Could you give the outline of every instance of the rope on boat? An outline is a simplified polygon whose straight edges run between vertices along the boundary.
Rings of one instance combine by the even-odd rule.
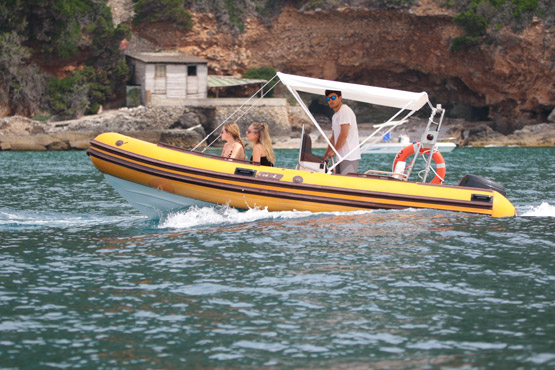
[[[269,80],[248,99],[230,115],[202,140],[191,150],[194,151],[212,135],[217,131],[238,112],[255,96],[262,91],[269,84],[277,77],[277,74]],[[258,103],[258,101],[266,96],[280,81],[279,79],[271,88],[260,96],[247,110],[236,119],[236,121],[243,117],[254,105]],[[203,152],[215,143],[219,139],[218,135],[214,140],[207,145],[202,151]]]
[[[433,167],[430,166],[430,170],[433,172],[434,176],[437,176],[442,182],[446,180],[440,176]],[[418,176],[423,182],[424,180],[424,176],[423,178],[422,172],[425,172],[426,170],[427,169],[422,169],[424,170],[419,171]]]
[[[422,154],[422,157],[425,161],[427,166],[429,170],[431,170],[434,175],[434,179],[437,176],[440,180],[442,184],[445,180],[445,178],[438,174],[438,172],[432,166],[428,166],[428,162],[429,161],[424,158],[424,155],[433,156],[433,152],[434,153],[437,151],[439,154],[439,150],[435,147],[432,154],[429,150],[427,153]],[[426,168],[418,172],[418,177],[423,181],[425,181],[423,173],[423,171],[425,175]],[[413,159],[416,160],[416,157]]]

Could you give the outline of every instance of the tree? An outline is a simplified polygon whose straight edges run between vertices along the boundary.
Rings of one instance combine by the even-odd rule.
[[[7,94],[11,105],[20,107],[26,105],[30,115],[40,106],[49,106],[54,113],[66,117],[75,117],[84,113],[96,113],[100,105],[114,100],[119,94],[123,94],[129,73],[123,53],[119,48],[122,39],[131,37],[129,27],[121,24],[114,28],[110,11],[105,0],[1,0],[0,5],[0,73],[0,86]],[[32,66],[31,62],[53,64],[52,60],[62,65],[78,65],[78,69],[71,75],[63,78],[51,77],[47,87],[45,75]],[[51,101],[46,102],[44,96]]]
[[[11,113],[26,114],[31,114],[37,110],[41,106],[44,94],[46,80],[43,74],[37,68],[27,65],[26,61],[30,54],[29,50],[21,45],[21,38],[14,32],[0,34],[0,89],[6,93],[11,104]]]

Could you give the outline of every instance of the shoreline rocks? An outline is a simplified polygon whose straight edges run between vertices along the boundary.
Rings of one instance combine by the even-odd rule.
[[[114,131],[155,143],[161,142],[190,149],[201,141],[209,132],[217,131],[208,142],[214,141],[219,133],[217,126],[236,108],[232,106],[218,107],[205,106],[201,107],[188,106],[148,107],[141,106],[136,108],[124,108],[106,111],[100,114],[68,121],[52,122],[41,122],[18,116],[0,118],[0,151],[36,151],[87,150],[91,140],[102,132]],[[463,146],[481,147],[486,146],[517,146],[536,147],[555,146],[555,122],[544,123],[526,126],[509,135],[504,135],[493,130],[490,122],[467,122],[463,120],[446,118],[443,123],[440,141],[444,141],[449,138]],[[250,122],[266,120],[269,124],[276,148],[298,148],[302,124],[313,137],[314,147],[324,147],[325,143],[318,132],[304,115],[300,107],[276,104],[254,108],[238,123],[243,133]],[[412,118],[405,128],[412,140],[418,140],[426,124],[426,119]],[[371,124],[358,124],[362,136],[371,128]],[[322,122],[326,135],[329,131],[328,123]]]

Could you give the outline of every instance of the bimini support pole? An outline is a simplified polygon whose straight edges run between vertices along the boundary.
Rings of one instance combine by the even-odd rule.
[[[439,103],[435,108],[432,108],[432,111],[428,121],[427,127],[422,135],[420,143],[421,143],[422,148],[426,149],[429,154],[426,160],[426,165],[424,174],[422,182],[425,182],[428,175],[430,171],[431,166],[432,156],[436,147],[437,140],[439,139],[441,125],[444,117],[445,111]],[[435,123],[434,118],[438,113],[440,114],[439,121]],[[416,157],[418,153],[415,153],[415,159]]]
[[[331,143],[329,139],[318,123],[313,116],[310,111],[306,106],[301,98],[295,89],[291,88],[287,83],[283,83],[299,104],[303,110],[304,110],[308,117],[317,129],[323,138],[326,142],[332,149],[340,160],[344,160]]]

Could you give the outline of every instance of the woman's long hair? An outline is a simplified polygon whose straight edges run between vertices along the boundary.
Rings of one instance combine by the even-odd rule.
[[[275,163],[275,157],[273,149],[271,137],[270,137],[268,125],[264,123],[255,122],[251,124],[258,134],[258,140],[262,145],[265,150],[268,159],[271,163]]]
[[[232,136],[235,141],[240,143],[243,148],[244,151],[245,147],[240,135],[240,131],[238,125],[234,122],[229,122],[224,125],[224,128],[228,134],[229,133]]]

